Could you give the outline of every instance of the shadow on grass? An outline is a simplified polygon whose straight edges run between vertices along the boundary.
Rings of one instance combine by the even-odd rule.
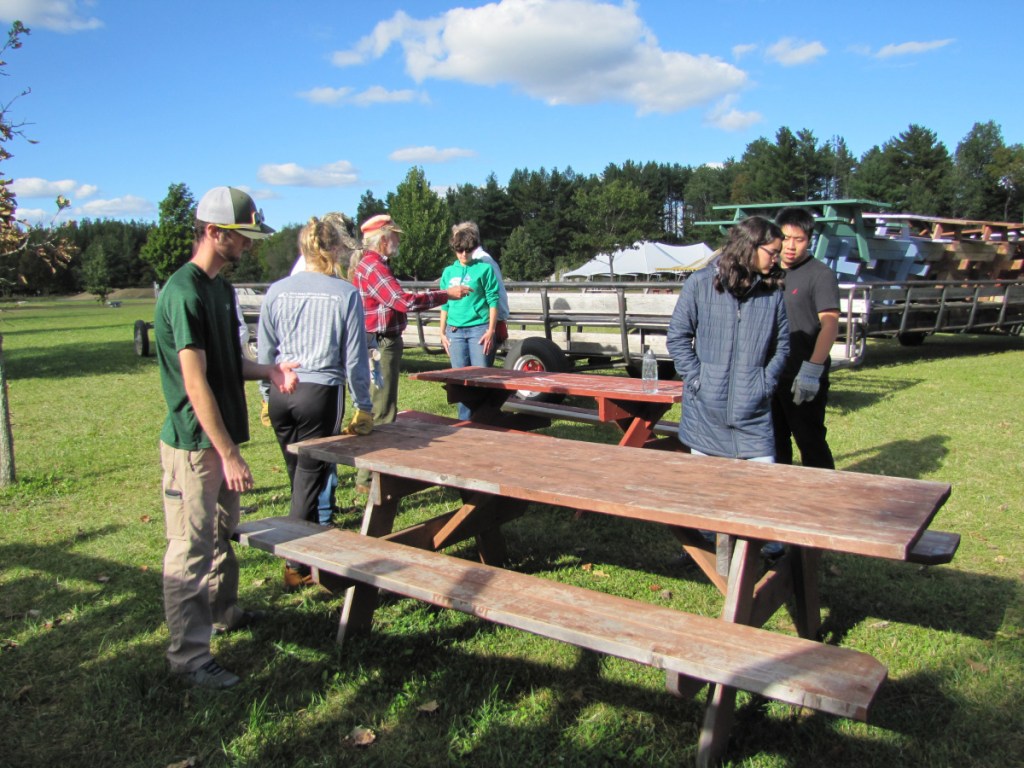
[[[890,374],[874,374],[870,371],[858,370],[857,372],[838,378],[832,377],[828,394],[828,407],[844,414],[867,408],[893,396],[898,391],[911,389],[921,383],[924,379],[916,378],[895,378]]]
[[[914,347],[901,346],[895,339],[871,339],[862,365],[850,373],[856,377],[861,371],[892,366],[953,357],[973,357],[1017,351],[1024,351],[1024,336],[1013,336],[993,334],[940,334],[927,337],[922,345]]]
[[[844,463],[853,459],[853,463],[843,467],[843,471],[916,479],[928,476],[941,469],[949,450],[948,445],[950,438],[944,435],[932,435],[916,440],[898,440],[866,450],[836,456],[837,463]]]
[[[158,370],[155,356],[141,357],[135,356],[130,326],[127,326],[124,342],[110,342],[98,344],[68,344],[37,348],[21,348],[5,354],[8,375],[12,378],[22,380],[38,378],[50,378],[61,379],[136,372],[140,370],[152,370],[154,377]]]
[[[826,556],[822,569],[822,602],[829,612],[820,632],[830,643],[840,643],[854,627],[868,620],[885,623],[897,622],[989,641],[995,639],[1004,621],[1007,610],[1014,604],[1018,586],[1013,580],[947,568],[831,554]]]
[[[692,762],[703,714],[703,698],[679,701],[662,692],[659,671],[556,643],[529,651],[535,658],[523,658],[520,633],[477,619],[394,596],[383,600],[372,632],[350,638],[343,650],[333,643],[339,600],[321,589],[286,596],[277,585],[259,587],[276,610],[254,628],[215,640],[217,656],[246,677],[237,690],[221,693],[190,689],[167,675],[162,652],[160,575],[75,551],[119,530],[110,526],[42,546],[23,544],[0,546],[3,567],[26,567],[34,574],[5,586],[4,635],[12,631],[31,605],[43,608],[43,618],[67,615],[65,620],[4,653],[2,716],[8,725],[0,739],[7,764],[17,768],[51,765],[164,765],[196,755],[200,764],[282,766],[322,764],[430,766],[494,764],[503,755],[514,765],[660,765]],[[742,695],[726,758],[737,762],[775,754],[800,765],[811,755],[828,755],[830,765],[911,765],[902,750],[953,737],[967,726],[943,691],[953,685],[941,672],[893,682],[882,689],[872,722],[902,736],[899,745],[851,733],[845,720],[818,714],[808,717],[782,705]],[[869,591],[878,597],[871,609],[926,615],[953,601],[971,607],[962,624],[994,632],[997,607],[1013,590],[993,579],[972,579],[973,594],[963,592],[942,598],[898,585]],[[104,602],[70,586],[55,592],[53,585],[101,576]],[[350,745],[345,736],[358,726],[374,728],[378,741],[363,750]],[[278,559],[254,552],[243,560],[243,584],[253,568]],[[961,574],[939,573],[945,588],[963,590]],[[850,585],[829,579],[828,591],[847,596]],[[970,717],[986,718],[985,704],[974,704]],[[419,709],[433,699],[440,707],[432,714]],[[946,723],[949,733],[937,736],[935,723]],[[887,578],[921,579],[901,572]]]

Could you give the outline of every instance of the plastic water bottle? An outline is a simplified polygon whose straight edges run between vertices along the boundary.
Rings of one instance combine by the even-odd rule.
[[[656,393],[659,387],[658,382],[658,372],[657,361],[650,347],[646,347],[642,362],[642,390],[646,393]]]

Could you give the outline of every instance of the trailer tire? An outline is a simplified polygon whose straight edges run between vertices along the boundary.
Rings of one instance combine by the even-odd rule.
[[[148,332],[149,326],[144,320],[137,320],[134,325],[134,350],[136,355],[142,357],[148,356],[150,349]]]
[[[537,372],[568,372],[572,367],[571,361],[558,346],[548,339],[536,337],[529,337],[515,342],[511,345],[505,359],[504,368]],[[545,402],[558,403],[564,400],[565,395],[520,391],[516,393],[520,398],[537,402]]]
[[[910,347],[914,347],[921,346],[924,342],[927,334],[923,332],[907,332],[905,333],[897,334],[897,340],[901,346]]]

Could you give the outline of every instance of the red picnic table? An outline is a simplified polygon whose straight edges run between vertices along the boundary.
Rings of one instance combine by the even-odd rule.
[[[596,422],[616,424],[622,431],[620,446],[678,448],[681,444],[674,438],[658,438],[655,433],[658,422],[673,405],[681,402],[683,384],[679,381],[659,381],[656,392],[645,391],[643,380],[622,376],[554,372],[532,372],[512,369],[477,367],[469,367],[414,373],[409,377],[416,380],[440,382],[445,386],[449,403],[463,402],[472,410],[470,422],[516,428],[531,428],[538,423],[520,415],[503,412],[502,407],[518,392],[593,398],[597,403]],[[550,409],[552,414],[557,415],[557,409]]]

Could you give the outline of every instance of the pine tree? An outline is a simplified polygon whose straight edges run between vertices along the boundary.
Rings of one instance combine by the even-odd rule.
[[[194,234],[195,210],[196,204],[192,194],[184,183],[169,185],[167,196],[159,204],[159,224],[150,234],[139,255],[141,259],[151,265],[159,281],[165,281],[181,266],[191,259]]]

